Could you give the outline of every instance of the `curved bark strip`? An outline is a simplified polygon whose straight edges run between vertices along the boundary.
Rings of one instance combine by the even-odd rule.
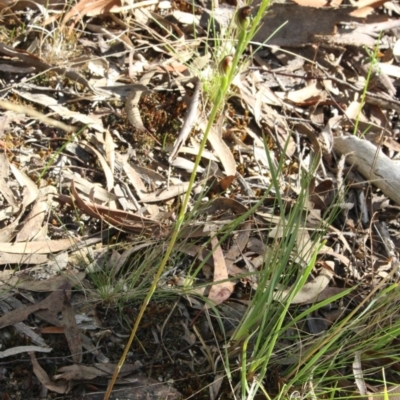
[[[392,160],[380,151],[375,145],[368,141],[354,136],[334,137],[334,143],[333,150],[340,155],[346,155],[346,163],[354,165],[363,177],[381,190],[386,195],[396,203],[400,205],[400,161],[396,161]]]

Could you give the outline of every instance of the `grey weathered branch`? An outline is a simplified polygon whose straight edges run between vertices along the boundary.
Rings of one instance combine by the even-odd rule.
[[[383,193],[398,204],[400,204],[400,161],[395,161],[386,156],[382,151],[369,141],[353,136],[334,137],[334,144],[333,148],[335,152],[341,155],[346,155],[346,162],[355,166],[361,175],[372,184],[382,190]]]

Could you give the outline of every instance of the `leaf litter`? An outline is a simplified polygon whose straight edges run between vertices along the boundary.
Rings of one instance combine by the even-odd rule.
[[[120,2],[80,1],[64,14],[58,13],[60,4],[36,2],[37,10],[30,10],[31,20],[22,21],[26,5],[11,1],[6,5],[0,43],[1,80],[0,159],[0,247],[0,355],[6,378],[17,374],[20,362],[35,380],[23,398],[37,398],[45,391],[86,398],[86,390],[101,393],[113,372],[130,327],[138,312],[131,287],[123,280],[134,258],[157,260],[175,220],[207,122],[207,108],[204,81],[209,78],[215,50],[207,45],[205,25],[213,12],[220,30],[224,31],[235,9],[225,4],[213,10],[176,2],[145,2],[125,5]],[[268,39],[232,83],[232,95],[211,132],[191,198],[190,217],[180,233],[175,256],[159,283],[160,290],[181,295],[177,308],[168,300],[150,303],[139,339],[146,347],[135,346],[120,376],[127,398],[186,398],[212,384],[212,398],[229,390],[209,368],[215,361],[204,342],[220,336],[213,311],[219,309],[229,336],[245,313],[254,290],[260,290],[257,274],[283,233],[274,197],[268,197],[229,234],[228,242],[219,244],[217,237],[229,224],[247,214],[271,184],[271,170],[285,157],[278,183],[288,214],[301,189],[300,172],[311,170],[310,151],[323,155],[309,188],[304,227],[295,234],[296,250],[290,260],[305,269],[315,249],[313,233],[326,224],[325,245],[320,249],[312,276],[292,300],[293,313],[354,286],[364,294],[397,267],[399,202],[397,183],[399,142],[398,55],[398,7],[392,2],[359,2],[349,7],[319,1],[273,4],[254,40],[261,43]],[[336,302],[306,318],[300,327],[313,336],[328,330],[354,307],[350,301],[346,308]],[[59,46],[48,37],[40,36],[36,27],[61,24],[63,35]],[[3,397],[24,389],[22,381],[5,383]],[[339,214],[332,224],[324,220],[324,214],[334,203]],[[108,312],[123,295],[127,297],[122,314]],[[275,291],[276,302],[291,293],[290,285]],[[362,374],[351,384],[354,390],[365,387]],[[10,40],[9,29],[16,29],[21,35]],[[120,17],[130,12],[137,25]],[[199,270],[196,280],[188,273],[192,267]],[[372,66],[371,55],[375,50],[379,62]],[[137,285],[149,273],[142,269]],[[204,377],[200,382],[192,378],[198,372]],[[134,386],[141,397],[131,397]],[[76,303],[74,294],[84,294]],[[141,373],[151,376],[146,382]]]

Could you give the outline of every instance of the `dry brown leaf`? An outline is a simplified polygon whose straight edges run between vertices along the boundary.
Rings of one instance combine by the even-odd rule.
[[[0,317],[0,329],[23,321],[31,314],[43,310],[51,310],[57,314],[62,308],[64,294],[64,290],[68,290],[70,288],[69,284],[65,284],[60,287],[58,291],[53,292],[43,300],[41,302],[16,309]]]
[[[193,147],[183,146],[181,147],[179,152],[194,155],[196,156],[198,153],[198,145],[197,143],[197,147]],[[217,162],[219,161],[219,158],[217,157],[211,152],[207,150],[205,150],[201,153],[202,158],[210,160]],[[173,150],[173,146],[166,145],[165,149],[167,152],[171,152]]]
[[[326,0],[293,0],[295,3],[301,6],[306,7],[311,7],[320,8],[329,5],[329,2]]]
[[[88,81],[71,68],[58,67],[50,65],[38,57],[32,54],[27,51],[19,49],[15,49],[0,42],[0,52],[10,57],[15,57],[19,59],[26,64],[34,67],[41,71],[46,71],[50,70],[54,72],[67,77],[75,81],[92,90],[93,89]],[[50,120],[54,122],[54,126],[58,126],[65,130],[69,132],[73,132],[76,130],[74,127],[68,126],[65,124],[57,124],[58,121],[47,118],[47,123]],[[27,107],[21,107],[17,109],[22,111],[19,111],[23,113],[26,111],[23,111]],[[5,101],[0,101],[1,106],[6,106]],[[34,110],[31,110],[37,113],[37,116],[44,116],[41,114]],[[13,111],[16,109],[12,109]]]
[[[351,263],[349,258],[343,255],[336,252],[331,248],[326,246],[324,246],[319,250],[319,254],[327,254],[332,256],[337,259],[349,268],[350,264]]]
[[[30,351],[29,355],[30,355],[33,367],[33,371],[40,382],[49,390],[58,393],[63,394],[69,392],[69,387],[68,382],[63,381],[55,382],[51,380],[45,371],[40,365],[37,360],[34,353]]]
[[[106,159],[109,165],[112,174],[114,174],[115,166],[115,145],[109,130],[106,130],[105,137],[105,145]]]
[[[251,230],[251,226],[252,226],[251,222],[246,222],[240,229],[238,236],[233,242],[230,247],[225,257],[225,261],[228,272],[231,273],[230,269],[233,264],[238,257],[241,256],[248,243],[250,236]]]
[[[296,257],[295,261],[304,267],[308,266],[313,254],[314,244],[309,233],[307,229],[299,229],[297,233],[296,240],[296,249],[297,247]]]
[[[274,3],[269,9],[262,21],[263,23],[253,39],[254,41],[262,43],[268,39],[268,45],[289,46],[294,47],[303,46],[317,42],[321,39],[315,37],[318,36],[328,37],[335,34],[336,26],[339,22],[347,22],[354,21],[355,17],[348,15],[355,8],[340,8],[336,9],[330,8],[319,8],[303,7],[297,4],[289,3]],[[261,0],[258,0],[253,3],[254,12],[257,12]]]
[[[98,377],[110,377],[113,375],[114,371],[117,366],[116,364],[94,364],[93,366],[85,365],[80,365],[75,364],[59,368],[58,371],[62,373],[53,378],[57,380],[61,379],[69,381],[74,380],[91,380]],[[125,376],[135,371],[139,368],[139,365],[132,364],[128,364],[124,363],[124,364],[121,368],[119,375],[121,376]]]
[[[62,23],[63,27],[71,18],[76,17],[76,20],[83,18],[86,15],[95,16],[109,13],[112,8],[121,6],[121,0],[81,0],[70,9],[64,16]]]
[[[64,299],[62,311],[62,320],[64,331],[65,336],[67,340],[68,346],[71,352],[72,360],[76,363],[82,363],[82,343],[80,331],[77,325],[74,311],[70,304],[69,299],[66,292],[64,290]]]
[[[387,387],[383,387],[379,390],[382,392],[378,393],[369,394],[368,399],[369,400],[400,400],[400,387],[399,385],[395,386],[392,386],[388,385]]]
[[[177,138],[175,142],[172,150],[168,159],[169,163],[172,163],[177,156],[181,147],[185,142],[193,127],[199,114],[199,108],[198,110],[201,84],[200,78],[196,78],[194,92],[189,106],[185,118],[184,123]]]
[[[15,236],[16,235],[19,224],[20,219],[23,215],[25,213],[25,209],[22,205],[22,209],[12,222],[0,230],[0,243],[3,242],[11,242],[11,241]],[[1,264],[2,255],[0,252],[0,262]]]
[[[87,144],[83,144],[83,145],[96,155],[100,163],[105,174],[106,179],[107,183],[107,189],[110,193],[111,192],[114,186],[114,176],[112,172],[110,167],[107,162],[104,158],[102,154],[96,149],[94,147]]]
[[[51,240],[23,243],[0,243],[0,247],[4,253],[22,254],[25,255],[34,253],[37,254],[44,254],[55,253],[66,250],[77,244],[79,242],[75,239],[69,238],[70,239]]]
[[[214,400],[218,398],[218,394],[221,388],[222,383],[225,377],[226,376],[222,373],[217,373],[215,376],[213,381],[209,389],[210,396],[210,400]]]
[[[326,99],[327,95],[326,91],[322,87],[319,82],[320,81],[314,80],[316,81],[310,81],[307,86],[301,89],[293,91],[293,90],[288,92],[284,94],[277,92],[275,93],[283,99],[288,100],[299,106],[312,105],[320,102]]]
[[[310,191],[310,200],[314,205],[314,209],[318,209],[323,211],[326,211],[334,199],[335,191],[333,186],[333,182],[331,179],[327,179],[319,183],[317,187],[312,187]]]
[[[101,204],[108,203],[106,204],[114,203],[117,199],[116,195],[107,191],[107,190],[97,184],[90,182],[86,179],[73,174],[67,171],[63,171],[63,176],[65,179],[66,183],[70,183],[73,179],[76,188],[83,193],[88,196],[93,196],[97,203]]]
[[[142,195],[141,202],[146,203],[161,202],[175,197],[180,195],[185,194],[189,186],[189,183],[185,182],[181,184],[169,186],[169,188],[164,188],[148,194]]]
[[[143,124],[138,105],[142,94],[151,92],[146,86],[141,84],[137,84],[132,87],[126,99],[125,108],[129,122],[136,128],[142,131],[148,131]]]
[[[26,174],[22,172],[15,166],[11,163],[10,167],[13,174],[18,182],[22,187],[26,187],[26,191],[24,195],[22,203],[24,208],[25,208],[30,204],[36,200],[39,194],[39,190],[36,185]]]
[[[15,265],[32,264],[37,265],[42,264],[48,261],[48,256],[40,254],[16,254],[4,253],[0,252],[0,265],[10,265],[17,264]]]
[[[95,118],[89,115],[86,115],[78,112],[72,111],[58,103],[58,102],[54,97],[48,96],[42,93],[34,93],[19,91],[14,90],[18,95],[30,101],[41,105],[49,108],[62,117],[68,119],[70,119],[81,122],[82,124],[87,125],[96,130],[103,133],[104,129],[101,119]]]
[[[326,288],[334,274],[330,268],[323,268],[320,273],[313,281],[306,283],[294,297],[292,300],[291,304],[308,304],[314,302],[323,290]],[[294,288],[289,288],[279,292],[276,292],[274,296],[274,300],[280,301],[288,296],[293,289]]]
[[[3,177],[1,177],[0,180],[0,192],[10,206],[12,206],[15,210],[18,209],[17,203],[14,197],[14,195],[12,191],[9,187],[7,183]]]
[[[230,198],[219,197],[215,199],[202,210],[203,213],[207,213],[212,215],[218,212],[222,212],[230,210],[237,215],[241,215],[248,211],[247,207],[238,201]]]
[[[71,194],[73,195],[73,199],[68,196],[62,195],[58,195],[58,200],[71,205],[72,206],[76,206],[84,213],[95,218],[99,218],[118,228],[136,232],[143,232],[147,230],[151,231],[155,235],[160,233],[160,224],[156,221],[121,210],[115,210],[102,206],[91,203],[85,202],[81,199],[76,190],[74,184],[74,180],[71,183]]]
[[[81,282],[85,278],[86,274],[85,272],[80,272],[77,270],[71,270],[61,275],[56,275],[52,276],[47,279],[43,280],[36,280],[32,277],[21,274],[21,276],[10,276],[6,279],[0,277],[0,279],[3,283],[16,288],[21,289],[28,290],[34,292],[44,292],[55,291],[67,282],[72,286],[75,286]]]
[[[211,245],[213,250],[214,270],[214,276],[213,281],[218,283],[212,285],[209,293],[208,298],[216,305],[220,304],[229,298],[232,293],[234,288],[234,284],[228,280],[228,271],[223,252],[216,237],[211,238]]]
[[[161,399],[172,400],[180,400],[185,397],[168,383],[161,383],[154,379],[143,376],[144,375],[132,375],[123,379],[124,386],[114,389],[109,399],[112,400],[117,400],[121,399],[126,400],[157,400]],[[91,393],[85,396],[85,400],[104,400],[104,392],[97,393]]]
[[[130,164],[124,156],[118,155],[118,161],[122,163],[125,172],[128,178],[132,185],[135,189],[139,198],[142,199],[148,191],[139,174]],[[147,205],[146,207],[149,212],[151,216],[156,216],[159,212],[157,205]]]
[[[299,228],[296,233],[296,245],[297,251],[295,261],[305,268],[308,265],[313,253],[314,244],[312,241],[307,229],[305,228]],[[285,235],[287,235],[287,231],[281,226],[279,225],[272,228],[267,236],[272,239],[281,238]]]
[[[182,157],[174,157],[176,158],[169,162],[173,167],[182,169],[189,173],[193,173],[195,164],[194,162]],[[206,170],[202,167],[198,166],[196,170],[197,173],[202,173]]]
[[[43,223],[47,213],[49,211],[51,202],[53,197],[57,194],[56,188],[52,186],[47,186],[47,187],[40,189],[38,197],[36,201],[28,215],[23,222],[24,224],[22,228],[18,233],[16,238],[16,242],[21,242],[33,240],[43,240],[46,238],[39,235],[42,231]]]
[[[236,163],[232,153],[230,149],[222,138],[221,131],[214,126],[212,126],[208,136],[208,140],[210,144],[214,151],[214,153],[220,160],[222,164],[224,170],[227,175],[236,175]],[[206,128],[206,119],[201,117],[200,127],[204,132]]]
[[[236,177],[234,175],[231,175],[224,177],[220,179],[218,183],[222,190],[222,191],[226,191],[231,185],[233,181],[234,181]]]

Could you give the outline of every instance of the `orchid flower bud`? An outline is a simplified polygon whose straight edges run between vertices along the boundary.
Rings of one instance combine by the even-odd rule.
[[[247,31],[250,26],[252,18],[251,17],[252,7],[250,6],[244,6],[237,10],[235,17],[235,21],[237,25],[241,30],[246,31]]]
[[[219,64],[218,69],[220,74],[224,76],[228,75],[232,66],[233,57],[229,55],[223,58]]]

